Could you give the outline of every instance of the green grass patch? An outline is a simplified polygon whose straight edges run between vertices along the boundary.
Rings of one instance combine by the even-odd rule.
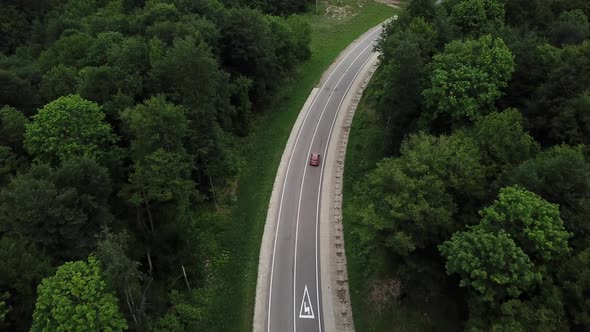
[[[280,159],[292,127],[309,94],[324,72],[343,49],[364,32],[394,14],[396,9],[367,0],[355,15],[338,20],[312,14],[305,15],[312,28],[312,58],[302,65],[294,78],[282,86],[271,112],[261,115],[256,119],[252,134],[240,143],[244,151],[245,164],[238,178],[237,201],[231,213],[231,225],[226,234],[220,234],[223,248],[230,254],[221,274],[214,279],[220,281],[212,295],[212,306],[208,311],[211,328],[217,331],[251,331],[254,308],[259,252],[270,196]]]
[[[350,292],[355,328],[356,332],[403,331],[413,332],[418,331],[461,331],[461,314],[456,304],[445,285],[429,285],[430,290],[428,296],[422,296],[423,290],[414,290],[421,295],[410,296],[402,302],[392,301],[378,311],[376,306],[371,300],[371,285],[375,280],[392,279],[392,271],[382,271],[376,272],[380,276],[368,275],[366,271],[370,270],[365,259],[361,258],[361,248],[357,237],[353,234],[355,226],[352,206],[355,199],[354,188],[355,183],[376,167],[376,163],[386,156],[383,147],[384,132],[383,123],[375,112],[374,107],[365,93],[359,104],[352,123],[347,149],[343,189],[343,213],[344,233]],[[395,262],[391,262],[383,253],[374,253],[374,260],[383,264],[382,269],[389,270]],[[368,85],[367,91],[372,89],[372,84]]]

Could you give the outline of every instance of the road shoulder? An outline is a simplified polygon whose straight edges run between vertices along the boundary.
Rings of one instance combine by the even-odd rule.
[[[286,175],[288,162],[294,148],[297,135],[301,128],[304,120],[311,107],[313,101],[320,89],[315,86],[310,94],[298,116],[296,121],[293,126],[288,140],[282,155],[275,179],[268,209],[262,241],[260,249],[256,293],[254,318],[253,321],[253,331],[258,332],[264,331],[266,320],[267,303],[271,269],[274,240],[277,227],[277,215],[279,208],[281,193]]]
[[[324,182],[321,194],[321,216],[320,220],[325,221],[320,224],[320,253],[322,296],[324,326],[326,331],[354,331],[354,326],[350,301],[342,221],[342,182],[347,143],[351,123],[359,101],[378,64],[378,53],[374,53],[358,75],[345,98],[337,117],[334,130],[330,139],[326,160]]]

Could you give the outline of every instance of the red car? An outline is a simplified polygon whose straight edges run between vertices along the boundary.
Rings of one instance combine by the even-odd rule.
[[[320,162],[320,154],[316,152],[312,153],[311,152],[310,158],[309,165],[314,166],[318,166]]]

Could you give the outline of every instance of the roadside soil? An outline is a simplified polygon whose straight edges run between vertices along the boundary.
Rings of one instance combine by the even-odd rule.
[[[376,1],[387,5],[396,8],[400,8],[400,6],[405,2],[401,0],[376,0]]]

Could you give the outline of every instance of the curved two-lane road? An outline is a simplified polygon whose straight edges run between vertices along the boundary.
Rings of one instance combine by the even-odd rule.
[[[280,189],[280,200],[278,205],[276,230],[273,235],[272,252],[268,282],[261,287],[268,287],[266,292],[265,311],[266,320],[264,330],[268,332],[277,332],[298,331],[302,332],[325,331],[322,319],[323,313],[320,278],[319,238],[320,210],[321,205],[320,194],[322,185],[326,152],[335,121],[344,99],[353,82],[372,55],[375,43],[381,31],[380,27],[373,29],[347,53],[340,60],[330,73],[313,100],[298,131],[292,152],[288,160],[286,175]],[[321,162],[319,167],[309,166],[309,156],[311,152],[320,152]]]

